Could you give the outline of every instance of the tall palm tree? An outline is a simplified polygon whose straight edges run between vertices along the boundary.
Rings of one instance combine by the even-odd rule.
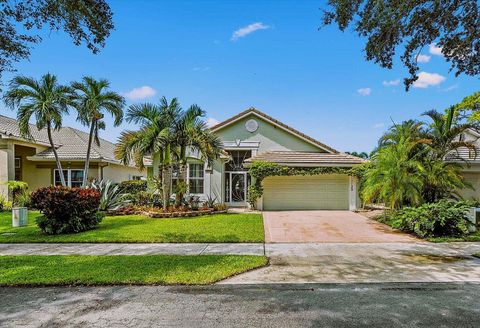
[[[139,124],[141,129],[137,131],[126,131],[122,133],[117,144],[115,153],[117,159],[121,160],[124,164],[134,161],[139,168],[143,169],[144,166],[143,161],[143,156],[152,156],[154,172],[155,178],[159,178],[162,182],[162,190],[163,206],[165,210],[168,206],[171,192],[172,154],[172,145],[173,141],[172,134],[172,127],[180,109],[175,98],[169,103],[164,96],[159,105],[147,103],[136,105],[131,105],[128,110],[126,116],[127,122]],[[160,166],[161,170],[157,171]]]
[[[9,84],[9,89],[3,97],[6,106],[12,109],[18,108],[17,117],[19,121],[20,134],[27,139],[33,139],[29,126],[30,119],[34,117],[36,121],[36,127],[40,130],[46,128],[50,145],[55,157],[57,169],[59,170],[60,179],[63,186],[66,186],[61,163],[59,159],[55,144],[52,135],[52,131],[58,131],[62,125],[62,116],[68,113],[69,106],[71,102],[70,94],[71,92],[70,88],[59,84],[55,75],[47,73],[38,81],[33,78],[22,76],[15,77]]]
[[[194,104],[184,111],[181,111],[177,120],[175,120],[174,133],[174,139],[177,150],[177,155],[179,163],[179,185],[186,185],[187,175],[186,169],[187,165],[187,151],[197,151],[201,156],[202,160],[206,161],[209,165],[220,156],[222,144],[218,136],[209,130],[206,124],[202,119],[206,113],[198,106]],[[176,196],[177,206],[184,197],[182,188],[178,188],[176,192]]]
[[[71,86],[74,91],[73,98],[73,104],[78,112],[78,121],[85,125],[90,127],[84,171],[83,183],[83,187],[86,187],[88,180],[88,175],[90,160],[91,149],[93,141],[100,147],[99,132],[100,129],[105,129],[105,123],[103,120],[105,112],[110,114],[114,119],[114,126],[118,126],[122,123],[123,117],[123,108],[125,105],[125,100],[122,96],[115,92],[106,90],[109,88],[109,82],[104,79],[96,80],[92,77],[84,76],[81,82],[72,82]]]

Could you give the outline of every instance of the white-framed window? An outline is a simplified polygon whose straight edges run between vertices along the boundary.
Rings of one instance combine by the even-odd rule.
[[[204,165],[202,164],[189,164],[189,193],[192,194],[203,194],[204,192]]]
[[[64,169],[63,173],[67,186],[72,187],[81,187],[83,183],[84,171],[85,170],[79,169]],[[61,180],[60,176],[59,171],[60,170],[56,169],[54,171],[54,185],[61,185]]]
[[[142,180],[143,178],[143,176],[137,175],[133,175],[131,179],[132,180]]]

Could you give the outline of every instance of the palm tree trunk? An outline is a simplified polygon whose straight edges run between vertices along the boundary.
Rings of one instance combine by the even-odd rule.
[[[47,132],[49,141],[56,160],[57,169],[59,170],[59,174],[62,186],[66,186],[66,184],[65,180],[61,163],[59,159],[58,154],[55,147],[51,133],[51,127],[50,122],[48,122],[47,127]]]
[[[90,130],[88,143],[87,148],[87,152],[85,161],[84,174],[83,179],[82,186],[84,189],[87,185],[88,177],[89,166],[90,160],[91,147],[93,140],[93,135],[95,127],[95,119],[93,119],[91,123],[91,127]]]
[[[162,172],[162,181],[163,203],[163,209],[165,210],[170,206],[171,184],[172,172],[171,161],[170,146],[168,143],[165,147],[164,152]]]
[[[187,164],[186,153],[186,149],[185,147],[181,147],[180,152],[180,160],[178,176],[179,177],[178,182],[183,185],[184,183],[187,187],[187,191],[186,191],[188,194],[188,185],[186,184],[187,180],[186,170]],[[179,192],[176,196],[177,202],[177,206],[180,206],[184,196],[184,192]]]

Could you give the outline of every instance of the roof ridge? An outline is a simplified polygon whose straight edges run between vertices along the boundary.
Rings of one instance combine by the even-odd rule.
[[[284,123],[263,112],[252,106],[236,115],[233,116],[228,119],[221,122],[209,128],[213,131],[217,130],[232,123],[246,115],[250,113],[254,113],[261,117],[274,123],[295,134],[296,134],[302,138],[306,139],[317,146],[333,153],[339,153],[339,151],[315,139]]]

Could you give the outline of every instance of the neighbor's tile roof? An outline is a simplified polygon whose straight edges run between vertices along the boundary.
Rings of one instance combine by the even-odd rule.
[[[52,136],[60,159],[65,160],[82,160],[86,158],[88,140],[89,134],[70,127],[64,127],[57,131],[53,131]],[[100,139],[100,147],[93,143],[90,158],[94,160],[102,160],[116,163],[120,163],[114,156],[115,145],[107,140]],[[8,137],[22,139],[19,129],[17,120],[4,116],[0,115],[0,133]],[[35,125],[30,124],[30,131],[34,139],[29,142],[44,144],[49,144],[47,133],[46,129],[38,130]],[[33,157],[39,159],[54,159],[53,150],[50,148],[37,154]]]
[[[305,165],[311,166],[314,165],[324,166],[333,165],[352,165],[364,163],[364,159],[351,155],[343,153],[338,153],[332,154],[328,153],[310,152],[280,151],[271,151],[269,152],[261,153],[247,160],[247,162],[257,161],[266,161],[281,164],[298,166]]]
[[[299,136],[324,149],[333,153],[339,153],[338,151],[311,137],[287,125],[264,113],[260,111],[253,107],[248,109],[224,121],[219,123],[216,125],[211,127],[211,131],[216,131],[245,116],[251,113],[253,113],[280,126],[294,134]]]

